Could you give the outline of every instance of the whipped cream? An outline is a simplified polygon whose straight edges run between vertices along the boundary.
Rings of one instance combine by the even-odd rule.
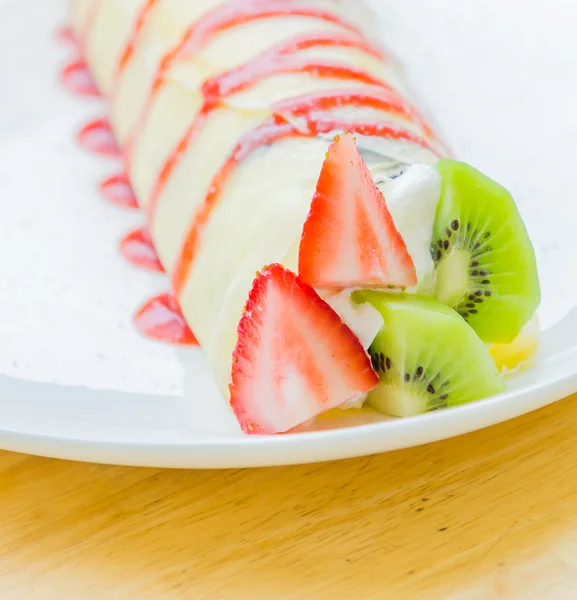
[[[427,295],[432,295],[434,284],[434,262],[431,256],[430,249],[437,206],[440,198],[441,190],[441,178],[436,169],[428,165],[416,164],[408,167],[401,176],[392,179],[388,178],[377,186],[383,193],[396,226],[403,238],[416,269],[418,280],[417,288],[408,291],[413,291]]]

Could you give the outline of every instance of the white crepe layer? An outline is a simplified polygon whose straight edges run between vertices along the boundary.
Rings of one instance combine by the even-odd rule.
[[[152,4],[135,37],[134,32],[146,0],[72,0],[71,19],[98,85],[109,100],[112,127],[121,145],[131,141],[129,176],[141,206],[146,209],[161,168],[203,105],[202,85],[207,79],[245,63],[277,43],[305,34],[358,35],[337,24],[309,16],[274,16],[242,23],[216,34],[189,57],[176,61],[165,74],[165,82],[150,102],[151,89],[162,60],[177,44],[190,27],[223,3],[216,0],[159,0]],[[179,300],[185,318],[205,350],[224,398],[228,398],[231,358],[236,339],[237,326],[256,272],[267,264],[278,262],[296,271],[299,239],[328,145],[327,138],[296,138],[281,140],[248,156],[234,169],[202,233],[201,240]],[[172,274],[186,235],[211,186],[211,181],[241,138],[271,115],[272,103],[317,91],[368,88],[365,83],[315,77],[305,72],[272,75],[227,99],[205,119],[159,196],[150,224],[153,242],[167,274]],[[434,153],[408,141],[373,140],[375,150],[412,165],[402,176],[379,183],[392,214],[414,260],[420,281],[426,286],[432,270],[429,248],[435,209],[440,192],[440,180],[431,165],[438,159]],[[303,56],[359,69],[403,91],[403,84],[391,61],[382,60],[360,49],[326,46],[300,51]],[[353,308],[346,293],[326,299],[367,347],[381,326],[380,316],[370,308]],[[363,30],[367,39],[375,40],[371,18],[357,3],[322,0],[290,1],[295,5],[320,7]],[[382,110],[350,106],[337,109],[338,116],[349,120],[370,119],[400,124],[426,139],[421,124]],[[129,40],[134,40],[133,54],[120,71],[117,66]]]

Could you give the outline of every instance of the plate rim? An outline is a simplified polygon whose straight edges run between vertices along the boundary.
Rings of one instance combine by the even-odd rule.
[[[426,444],[458,436],[489,427],[528,413],[563,399],[577,390],[577,359],[565,364],[564,373],[527,386],[467,404],[417,416],[333,429],[291,433],[286,435],[201,439],[188,442],[158,442],[90,440],[78,437],[26,432],[13,429],[0,428],[0,447],[5,450],[46,457],[94,463],[142,467],[201,469],[218,469],[268,467],[313,463],[372,455]]]

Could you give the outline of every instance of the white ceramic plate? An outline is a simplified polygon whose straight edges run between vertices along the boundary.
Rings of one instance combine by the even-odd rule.
[[[122,234],[142,221],[142,215],[105,204],[95,190],[98,180],[118,170],[117,163],[83,153],[73,142],[74,132],[87,120],[105,113],[101,103],[72,97],[58,85],[57,71],[73,51],[52,38],[54,27],[65,19],[64,1],[0,0],[0,383],[0,447],[23,452],[89,461],[171,467],[240,467],[320,461],[380,452],[445,438],[497,423],[554,401],[577,390],[577,234],[577,39],[574,34],[577,6],[564,0],[534,1],[373,0],[382,18],[383,38],[405,63],[410,77],[458,155],[507,185],[518,199],[537,249],[543,288],[541,318],[544,334],[537,367],[511,380],[509,393],[485,401],[406,420],[384,420],[369,416],[324,421],[317,431],[273,437],[242,437],[214,389],[201,351],[177,349],[142,339],[131,327],[131,314],[143,300],[168,286],[164,277],[135,270],[120,260],[116,245]]]

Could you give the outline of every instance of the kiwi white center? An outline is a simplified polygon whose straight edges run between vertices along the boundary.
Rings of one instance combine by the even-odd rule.
[[[409,388],[401,388],[390,385],[382,384],[370,393],[368,397],[369,403],[378,411],[394,416],[401,417],[413,416],[421,414],[427,410],[426,398],[421,394],[417,393],[412,394]]]
[[[467,292],[469,284],[469,266],[470,254],[467,250],[455,249],[440,261],[436,270],[436,297],[442,302],[450,306],[455,306]]]

